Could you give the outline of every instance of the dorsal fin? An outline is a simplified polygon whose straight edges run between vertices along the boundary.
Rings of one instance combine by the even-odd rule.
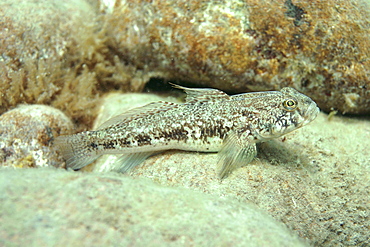
[[[143,117],[157,113],[163,111],[167,111],[168,109],[178,105],[178,104],[170,102],[160,101],[158,102],[153,102],[140,107],[134,108],[127,111],[123,113],[113,117],[109,119],[98,127],[97,130],[100,130],[120,122],[125,121],[136,119],[138,117]]]
[[[174,88],[181,89],[185,91],[187,95],[186,99],[186,103],[195,102],[208,101],[225,100],[229,100],[230,98],[231,97],[222,91],[216,89],[208,88],[189,88],[181,86],[176,84],[170,83]]]

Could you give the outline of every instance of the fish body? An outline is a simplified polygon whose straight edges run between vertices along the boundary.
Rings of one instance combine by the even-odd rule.
[[[182,89],[187,93],[186,102],[181,104],[166,102],[155,102],[129,111],[109,120],[96,130],[83,132],[74,135],[57,137],[55,143],[66,160],[67,166],[74,169],[79,169],[87,165],[103,154],[120,154],[124,155],[116,162],[120,162],[117,170],[124,172],[139,164],[152,154],[166,150],[173,149],[204,152],[219,152],[219,175],[222,179],[227,176],[235,169],[252,161],[256,154],[256,143],[279,137],[305,125],[315,119],[319,111],[314,101],[292,88],[284,88],[280,91],[272,91],[240,94],[231,96],[217,89],[193,89],[175,85],[175,87]]]

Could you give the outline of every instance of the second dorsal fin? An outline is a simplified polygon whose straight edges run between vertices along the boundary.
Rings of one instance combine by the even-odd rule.
[[[186,99],[186,103],[208,101],[226,100],[231,99],[229,95],[220,90],[209,88],[189,88],[181,86],[176,84],[170,83],[174,88],[181,89],[185,91],[187,95]]]
[[[148,115],[154,114],[162,111],[166,111],[170,108],[174,107],[179,104],[170,102],[160,101],[158,102],[153,102],[140,107],[134,108],[127,111],[123,113],[113,117],[109,119],[98,127],[97,130],[100,130],[108,127],[117,123],[134,119],[138,117],[144,117]]]

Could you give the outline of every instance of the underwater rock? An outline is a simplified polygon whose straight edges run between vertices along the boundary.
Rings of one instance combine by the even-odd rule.
[[[370,195],[369,185],[370,177],[370,152],[368,148],[370,144],[370,124],[369,120],[333,116],[329,117],[322,113],[311,123],[303,128],[272,141],[258,145],[258,157],[249,164],[235,171],[226,179],[219,181],[216,167],[218,160],[217,154],[178,151],[174,150],[161,153],[151,157],[127,174],[137,178],[147,178],[165,186],[189,188],[209,194],[237,199],[241,202],[252,202],[295,231],[301,237],[310,241],[313,246],[365,246],[369,245],[370,211],[369,199]],[[147,94],[128,94],[123,95],[115,94],[105,100],[99,115],[97,126],[111,116],[117,114],[118,109],[128,109],[133,101],[138,106],[148,103],[148,98],[157,101],[154,97]],[[101,172],[110,170],[119,156],[105,155],[85,169]],[[160,99],[166,101],[172,100],[167,98]]]
[[[110,42],[126,62],[149,71],[155,71],[161,77],[168,79],[182,80],[233,92],[269,90],[290,86],[313,98],[324,111],[338,110],[343,113],[365,114],[370,112],[370,8],[367,0],[341,0],[315,1],[269,0],[265,1],[247,0],[216,1],[184,0],[147,1],[143,0],[125,0],[123,1],[103,1],[109,14],[105,15]]]
[[[0,173],[0,233],[1,243],[6,246],[253,246],[308,246],[283,225],[250,204],[241,203],[234,199],[208,195],[182,188],[170,188],[157,185],[145,179],[134,179],[117,174],[87,173],[75,173],[52,169],[39,169],[15,170],[1,168]]]
[[[0,166],[7,166],[20,168],[35,167],[64,167],[61,159],[52,146],[52,142],[55,136],[70,134],[73,129],[73,125],[69,118],[66,117],[64,113],[52,107],[41,105],[24,105],[4,113],[0,117]]]
[[[94,109],[97,104],[99,94],[110,89],[121,89],[125,91],[140,91],[147,79],[141,79],[140,72],[135,79],[137,68],[126,66],[107,48],[105,33],[102,27],[102,23],[97,20],[97,11],[96,6],[92,6],[84,0],[70,0],[64,1],[42,0],[26,1],[0,0],[0,114],[20,103],[37,104],[48,104],[62,110],[69,116],[80,123],[79,129],[90,127],[95,114]]]

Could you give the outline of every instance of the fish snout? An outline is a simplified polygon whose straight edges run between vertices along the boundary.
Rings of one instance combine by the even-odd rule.
[[[313,121],[317,116],[320,110],[315,102],[312,102],[308,107],[304,115],[305,120],[304,121],[302,125],[305,125]]]

